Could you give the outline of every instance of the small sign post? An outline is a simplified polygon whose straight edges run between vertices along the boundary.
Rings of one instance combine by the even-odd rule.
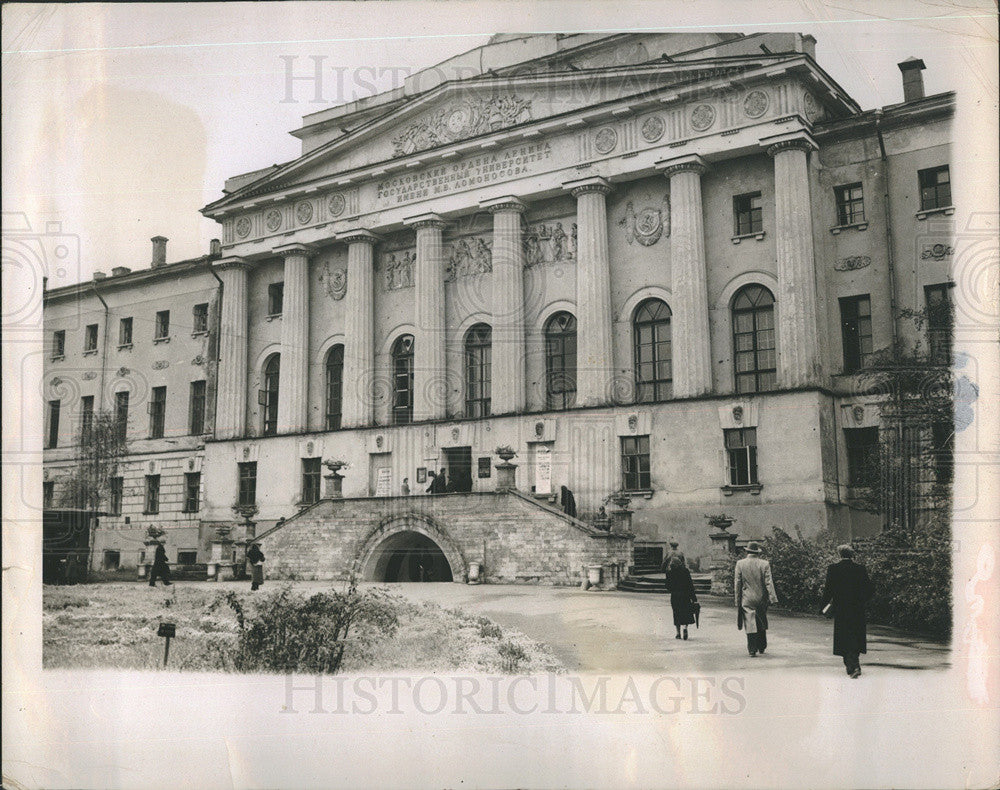
[[[161,637],[165,637],[164,666],[165,668],[168,662],[170,642],[171,638],[176,637],[176,626],[174,623],[160,622],[157,635]]]

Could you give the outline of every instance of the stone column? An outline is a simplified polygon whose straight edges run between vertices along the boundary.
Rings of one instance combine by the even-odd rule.
[[[815,264],[808,163],[809,151],[818,148],[808,132],[800,131],[760,140],[774,160],[775,192],[775,224],[778,292],[776,298],[778,365],[778,380],[781,387],[798,387],[818,383],[820,363],[817,326],[817,278]]]
[[[217,382],[217,401],[215,421],[215,437],[222,439],[240,438],[245,434],[247,407],[247,361],[248,303],[247,299],[248,265],[243,259],[233,257],[221,259],[213,265],[222,282],[222,295],[220,309],[219,355]]]
[[[592,177],[562,184],[577,198],[578,243],[577,248],[577,377],[577,405],[585,406],[606,404],[610,401],[614,374],[612,343],[612,320],[606,198],[612,187],[604,178]]]
[[[308,425],[309,274],[308,247],[296,244],[276,249],[276,253],[284,256],[284,277],[281,336],[281,353],[279,373],[278,433],[294,433],[306,430]]]
[[[358,229],[339,236],[348,246],[347,292],[345,297],[346,317],[346,333],[344,353],[342,423],[344,427],[360,427],[371,425],[373,421],[374,342],[374,245],[378,238],[366,230]]]
[[[495,415],[521,412],[525,409],[526,363],[524,314],[523,257],[521,218],[525,205],[515,197],[508,196],[479,203],[483,207],[493,214],[492,281],[492,377],[491,410]]]
[[[416,329],[414,359],[414,420],[441,419],[446,418],[447,390],[444,269],[445,265],[442,232],[445,223],[437,214],[424,214],[404,221],[416,229],[415,318]]]
[[[712,373],[701,180],[707,166],[699,155],[690,155],[656,163],[670,180],[671,283],[673,296],[672,310],[673,388],[674,398],[693,397],[710,393],[712,389]]]

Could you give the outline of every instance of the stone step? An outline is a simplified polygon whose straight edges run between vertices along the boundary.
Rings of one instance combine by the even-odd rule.
[[[625,591],[659,594],[666,594],[667,592],[662,574],[644,575],[633,574],[626,577],[619,582],[617,589]],[[706,574],[692,577],[694,587],[696,594],[708,594],[711,589],[711,576]]]

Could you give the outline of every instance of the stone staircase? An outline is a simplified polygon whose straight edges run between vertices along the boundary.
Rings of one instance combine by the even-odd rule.
[[[645,566],[636,566],[633,571],[618,583],[617,589],[622,591],[658,594],[667,594],[664,582],[664,574],[656,568],[651,570]],[[692,578],[696,594],[701,595],[708,595],[711,590],[711,573],[692,573]]]

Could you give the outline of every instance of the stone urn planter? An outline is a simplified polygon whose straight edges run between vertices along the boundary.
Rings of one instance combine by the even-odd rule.
[[[324,476],[327,482],[326,493],[326,498],[342,498],[342,487],[344,475],[340,471],[348,466],[345,461],[339,460],[326,460],[322,462],[330,472]]]
[[[587,579],[588,583],[591,588],[598,587],[601,582],[602,571],[603,569],[602,565],[587,565]]]
[[[482,572],[482,563],[473,561],[469,563],[468,574],[468,584],[480,584],[482,580],[481,576]]]
[[[503,462],[508,463],[515,457],[516,453],[510,446],[501,446],[496,449],[496,454],[500,457]]]

